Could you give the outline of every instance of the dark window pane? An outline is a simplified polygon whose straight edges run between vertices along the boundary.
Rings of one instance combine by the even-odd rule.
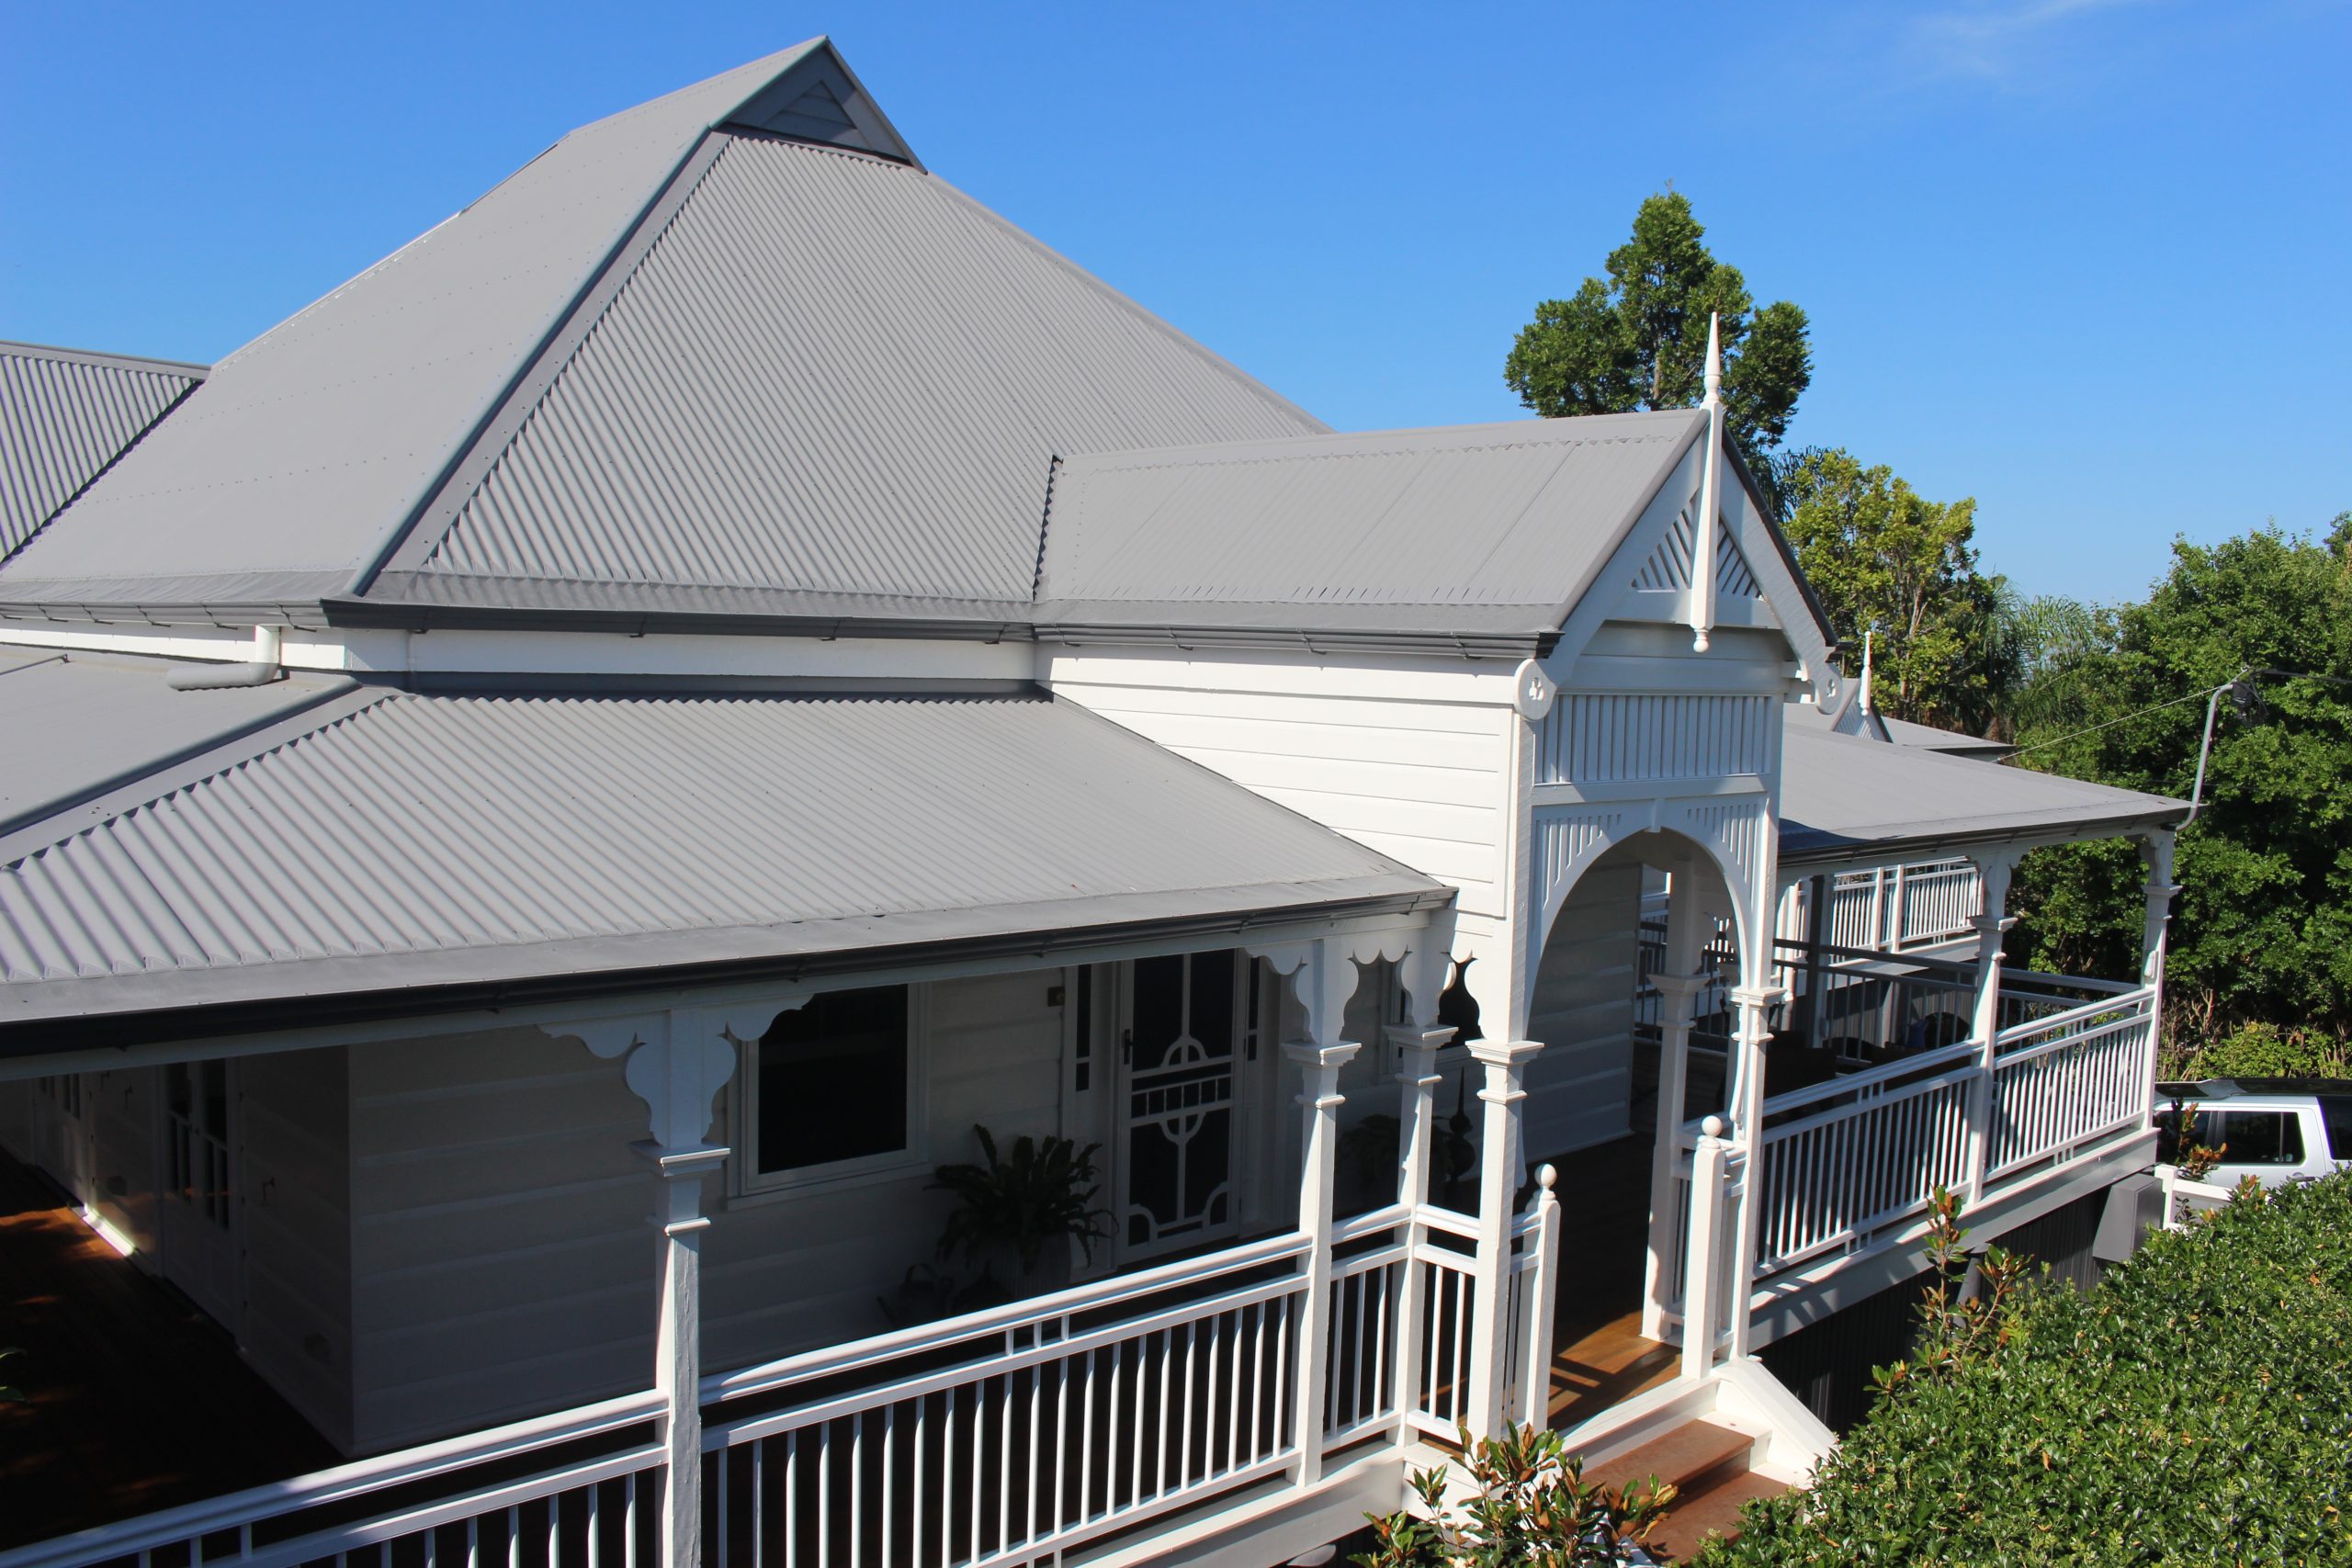
[[[794,1170],[904,1150],[908,1145],[907,992],[905,987],[885,987],[821,994],[802,1008],[779,1014],[759,1043],[758,1168],[764,1173]]]
[[[2303,1151],[2299,1117],[2285,1112],[2256,1111],[2231,1111],[2219,1117],[2219,1141],[2227,1145],[2222,1162],[2228,1165],[2293,1165],[2301,1163]]]
[[[1229,1056],[1234,1050],[1233,1021],[1235,964],[1230,952],[1195,953],[1192,959],[1190,1033],[1214,1056]]]
[[[1182,1032],[1181,1009],[1184,960],[1181,955],[1137,960],[1134,964],[1132,1021],[1135,1065],[1139,1068],[1157,1065],[1165,1059],[1166,1050]]]
[[[2352,1097],[2337,1098],[2324,1098],[2320,1102],[2332,1157],[2337,1160],[2352,1161]]]

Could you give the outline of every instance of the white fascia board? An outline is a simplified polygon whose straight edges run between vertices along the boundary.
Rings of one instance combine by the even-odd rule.
[[[1041,642],[1034,648],[1035,679],[1047,687],[1134,687],[1326,697],[1372,698],[1396,702],[1511,707],[1517,690],[1515,665],[1502,660],[1468,660],[1457,655],[1399,653],[1319,653],[1307,649],[1235,649],[1208,651],[1165,649],[1085,649]]]
[[[0,623],[0,645],[34,647],[71,652],[116,652],[158,658],[239,662],[251,659],[254,634],[252,626],[175,626]],[[339,672],[405,668],[406,632],[380,630],[309,630],[288,626],[282,635],[279,660],[287,668]]]

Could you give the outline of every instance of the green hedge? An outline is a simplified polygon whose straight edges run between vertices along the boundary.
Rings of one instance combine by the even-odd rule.
[[[2090,1292],[2046,1283],[2012,1307],[2007,1341],[1984,1357],[1884,1395],[1805,1490],[1749,1506],[1740,1539],[1701,1554],[1704,1565],[1953,1563],[1981,1564],[2352,1563],[2352,1172],[2261,1199],[2242,1199],[2185,1233],[2158,1235]]]

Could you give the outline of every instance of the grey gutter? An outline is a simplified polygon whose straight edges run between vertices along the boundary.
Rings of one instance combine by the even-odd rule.
[[[1385,876],[1386,890],[1305,897],[1310,885],[1292,885],[1288,902],[1102,922],[1052,921],[1026,930],[699,959],[692,953],[780,930],[766,927],[525,944],[518,948],[291,961],[223,969],[139,974],[0,987],[0,1057],[175,1040],[610,998],[649,990],[769,981],[784,984],[981,959],[1030,957],[1045,967],[1056,955],[1126,943],[1231,935],[1300,920],[1410,914],[1444,907],[1457,896],[1452,887]],[[942,916],[903,915],[822,923],[865,929],[915,926]],[[1168,896],[1203,901],[1248,893],[1250,889],[1203,889]],[[417,971],[481,970],[424,979]]]

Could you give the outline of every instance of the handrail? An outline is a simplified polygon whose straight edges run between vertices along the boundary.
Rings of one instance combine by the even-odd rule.
[[[1343,1245],[1408,1223],[1412,1213],[1410,1207],[1400,1202],[1334,1222],[1332,1238],[1335,1245]]]
[[[133,1555],[158,1546],[228,1529],[264,1517],[293,1513],[458,1472],[477,1463],[506,1460],[566,1443],[616,1432],[664,1415],[668,1402],[657,1392],[622,1396],[279,1481],[36,1543],[0,1554],[0,1568],[57,1568],[88,1560],[94,1550],[108,1559]]]
[[[1996,1045],[2022,1041],[2031,1036],[2066,1029],[2115,1010],[2118,1007],[2154,1000],[2154,987],[2143,985],[2049,1016],[2011,1026],[1996,1032]]]
[[[1965,1041],[1931,1051],[1895,1059],[1858,1073],[1843,1075],[1766,1099],[1761,1111],[1767,1119],[1792,1109],[1845,1093],[1878,1088],[1920,1071],[1971,1059],[1983,1052],[1981,1041]],[[1685,1131],[1695,1136],[1700,1122],[1695,1120],[1686,1122]]]
[[[865,1410],[880,1408],[973,1382],[976,1368],[993,1378],[1236,1310],[1299,1292],[1306,1282],[1298,1276],[1288,1276],[1237,1288],[1217,1295],[1165,1308],[1141,1318],[1121,1320],[1080,1334],[1040,1341],[1017,1351],[994,1353],[977,1360],[907,1376],[873,1387],[833,1395],[811,1404],[706,1424],[703,1434],[704,1451],[714,1451],[786,1430],[815,1426]]]
[[[985,1335],[1026,1327],[1068,1315],[1121,1304],[1173,1286],[1209,1281],[1229,1274],[1306,1256],[1314,1245],[1309,1235],[1295,1232],[1267,1238],[1203,1258],[1183,1260],[924,1325],[920,1325],[839,1346],[822,1348],[702,1380],[700,1394],[706,1404],[764,1393],[812,1379],[856,1371],[909,1355],[942,1348]]]
[[[2071,976],[2028,970],[2004,971],[2004,991],[2013,983],[2022,984],[2030,987],[2035,983],[2101,992],[2109,995],[2123,995],[2145,988],[2144,982],[2115,980],[2086,976]]]
[[[1479,1232],[1475,1217],[1463,1215],[1436,1204],[1423,1204],[1415,1213],[1414,1221],[1428,1229],[1474,1242],[1478,1239]]]
[[[1830,1108],[1765,1130],[1761,1141],[1768,1145],[1793,1138],[1816,1128],[1895,1106],[1928,1092],[1969,1082],[1982,1075],[1981,1066],[1972,1062],[1962,1067],[1896,1086],[1865,1102]]]
[[[2128,1013],[2047,1040],[2039,1042],[2001,1055],[1997,1061],[1997,1068],[2003,1068],[2031,1062],[2060,1052],[2075,1050],[2082,1046],[2143,1025],[2147,1021],[2144,1013]],[[2114,1011],[2110,1007],[2103,1011]]]

